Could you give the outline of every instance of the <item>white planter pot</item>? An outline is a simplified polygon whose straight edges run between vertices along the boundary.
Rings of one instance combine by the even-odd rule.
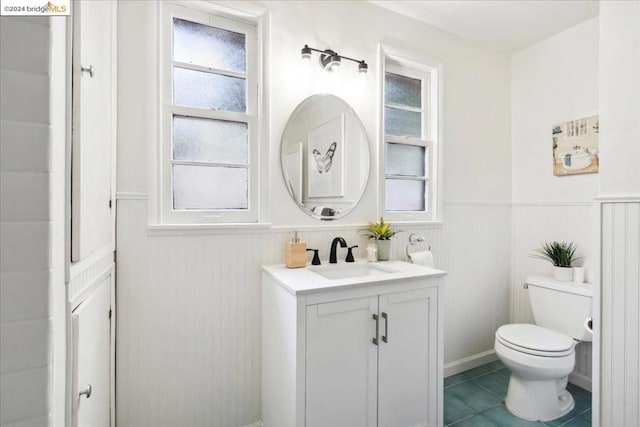
[[[389,240],[377,240],[377,257],[379,261],[388,261],[390,258],[390,253],[391,241]]]
[[[573,281],[573,269],[570,267],[559,267],[555,266],[553,267],[554,271],[554,275],[553,276],[555,280],[561,281],[565,281],[569,282]]]

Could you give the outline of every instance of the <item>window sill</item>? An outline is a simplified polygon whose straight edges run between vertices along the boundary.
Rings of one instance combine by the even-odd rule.
[[[159,236],[205,235],[228,234],[248,234],[266,232],[271,230],[271,223],[218,223],[216,224],[153,224],[148,226],[148,235],[152,237]]]

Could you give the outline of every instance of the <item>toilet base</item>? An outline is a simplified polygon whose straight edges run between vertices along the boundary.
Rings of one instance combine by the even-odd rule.
[[[549,421],[560,417],[570,412],[574,407],[575,403],[573,398],[570,393],[566,390],[567,377],[557,380],[550,379],[544,380],[530,380],[519,377],[512,373],[509,384],[505,404],[508,410],[515,415],[526,420],[537,421]]]

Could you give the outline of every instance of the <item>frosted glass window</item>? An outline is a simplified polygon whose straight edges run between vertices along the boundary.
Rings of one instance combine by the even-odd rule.
[[[390,73],[385,73],[385,99],[387,104],[398,104],[410,107],[421,108],[421,98],[422,94],[421,87],[421,80]]]
[[[384,212],[388,213],[391,220],[436,221],[436,210],[431,205],[439,200],[436,194],[429,194],[434,189],[429,187],[433,179],[432,175],[437,167],[437,155],[439,148],[439,140],[431,121],[437,122],[438,115],[437,108],[436,90],[439,86],[438,82],[439,74],[438,70],[425,64],[419,65],[399,57],[385,57],[384,88],[384,96],[382,106],[384,110],[384,139],[385,143],[384,158],[385,192],[382,202]]]
[[[236,112],[246,112],[246,81],[242,78],[238,78],[174,67],[174,104],[181,106]]]
[[[242,168],[184,165],[173,165],[173,202],[175,210],[202,209],[248,209],[248,168]]]
[[[408,111],[385,106],[385,133],[389,135],[402,136],[407,136],[417,138],[422,138],[421,125],[421,113]]]
[[[245,36],[244,34],[174,18],[174,31],[173,35],[174,49],[174,60],[176,61],[229,71],[244,73],[246,68]]]
[[[163,1],[159,10],[162,23],[159,27],[161,39],[161,75],[163,128],[168,130],[163,133],[161,166],[162,182],[160,199],[163,221],[179,223],[218,223],[255,222],[259,220],[259,177],[257,171],[258,131],[261,127],[258,111],[261,58],[256,24],[221,15],[206,6],[205,2],[192,2],[191,6],[175,1]]]
[[[386,179],[385,208],[388,211],[425,211],[425,181],[418,180]]]
[[[425,147],[411,145],[391,143],[387,143],[386,162],[386,171],[387,175],[425,176]]]
[[[173,158],[177,160],[237,164],[248,165],[249,148],[248,143],[248,123],[180,116],[174,116],[173,123]]]

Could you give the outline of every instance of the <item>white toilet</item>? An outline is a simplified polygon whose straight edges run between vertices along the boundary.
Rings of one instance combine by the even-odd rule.
[[[536,325],[528,324],[511,324],[500,327],[495,333],[495,350],[497,355],[511,372],[507,395],[505,401],[507,409],[518,417],[534,421],[547,421],[563,416],[574,408],[574,399],[566,389],[568,377],[575,365],[575,345],[581,341],[592,341],[590,322],[592,314],[592,287],[588,284],[557,281],[549,277],[541,276],[528,276],[526,282],[529,292],[532,311]]]

